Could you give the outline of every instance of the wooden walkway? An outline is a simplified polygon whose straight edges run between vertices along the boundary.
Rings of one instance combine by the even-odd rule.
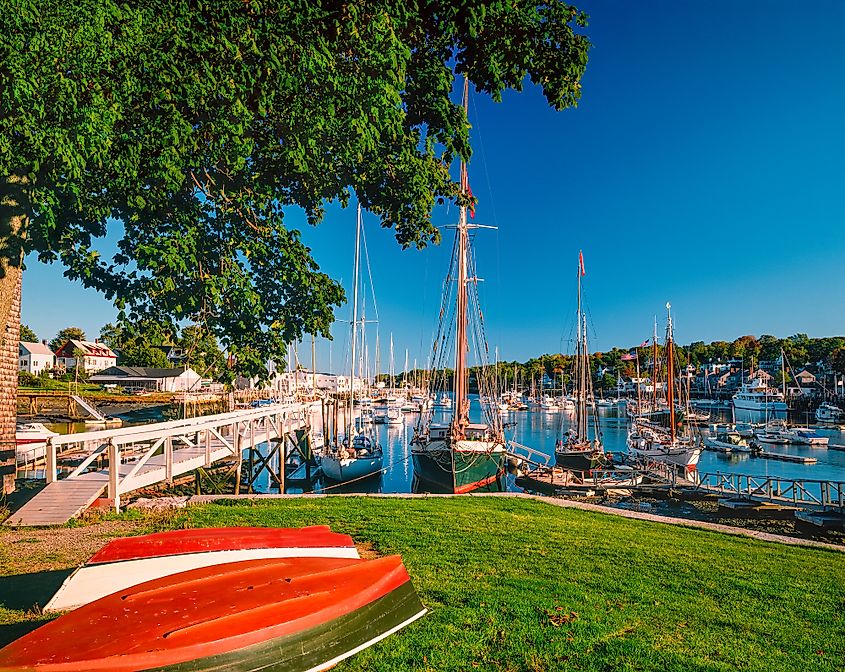
[[[270,406],[190,419],[56,437],[47,443],[47,486],[8,519],[5,524],[16,526],[56,525],[65,523],[85,510],[104,493],[115,510],[119,510],[121,495],[146,487],[161,483],[224,459],[238,459],[249,448],[278,439],[306,426],[308,409],[303,404]],[[69,447],[85,451],[88,455],[77,468],[64,479],[58,479],[56,468],[56,450]],[[108,458],[108,467],[92,470],[91,465],[100,457]]]

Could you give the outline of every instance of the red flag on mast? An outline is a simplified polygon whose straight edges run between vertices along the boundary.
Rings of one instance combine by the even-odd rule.
[[[582,251],[579,251],[579,271],[581,276],[584,276],[586,274],[584,264],[583,255]]]
[[[471,201],[468,207],[469,212],[472,219],[474,219],[475,211],[475,204]],[[473,199],[473,194],[467,178],[466,188],[467,190],[467,194],[470,199]]]

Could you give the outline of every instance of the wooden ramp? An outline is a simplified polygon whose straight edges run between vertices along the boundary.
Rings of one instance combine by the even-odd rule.
[[[106,490],[108,483],[108,474],[98,473],[99,478],[61,480],[50,483],[40,492],[10,517],[5,524],[13,526],[43,526],[64,524],[87,509]]]

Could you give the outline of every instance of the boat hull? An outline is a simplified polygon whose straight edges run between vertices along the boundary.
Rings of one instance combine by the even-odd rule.
[[[326,455],[321,458],[321,468],[326,477],[335,481],[342,482],[371,477],[375,477],[381,474],[383,466],[383,455],[365,458],[340,459],[332,455]]]
[[[175,672],[284,670],[297,672],[325,670],[423,616],[426,611],[419,600],[400,559],[396,556],[369,561],[329,559],[241,562],[186,572],[116,593],[56,619],[0,650],[0,670],[63,672],[75,670],[122,672]]]
[[[426,444],[413,444],[412,455],[415,476],[420,480],[421,491],[431,488],[439,492],[460,494],[482,489],[493,491],[502,491],[504,486],[505,456],[504,445],[487,441],[458,441],[454,447],[445,441],[431,441]]]
[[[555,460],[557,466],[571,471],[582,472],[588,472],[601,467],[603,462],[601,453],[591,450],[560,450],[555,452]]]
[[[180,530],[114,540],[90,558],[87,563],[73,572],[44,607],[44,612],[67,611],[138,584],[194,569],[247,560],[304,557],[317,557],[357,559],[359,555],[351,537],[331,532],[325,525],[308,528],[232,528]]]

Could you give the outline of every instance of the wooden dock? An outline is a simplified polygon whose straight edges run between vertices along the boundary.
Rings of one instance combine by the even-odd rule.
[[[138,489],[172,481],[176,477],[225,459],[240,460],[246,450],[280,439],[307,425],[308,409],[302,404],[267,406],[210,416],[125,428],[59,436],[49,439],[47,447],[46,487],[10,517],[5,524],[17,526],[52,525],[63,524],[85,510],[105,492],[109,504],[118,512],[120,508],[121,496]],[[87,455],[67,477],[59,480],[57,470],[57,452],[69,450],[82,451]],[[96,468],[95,463],[104,459],[108,462],[104,468]]]

